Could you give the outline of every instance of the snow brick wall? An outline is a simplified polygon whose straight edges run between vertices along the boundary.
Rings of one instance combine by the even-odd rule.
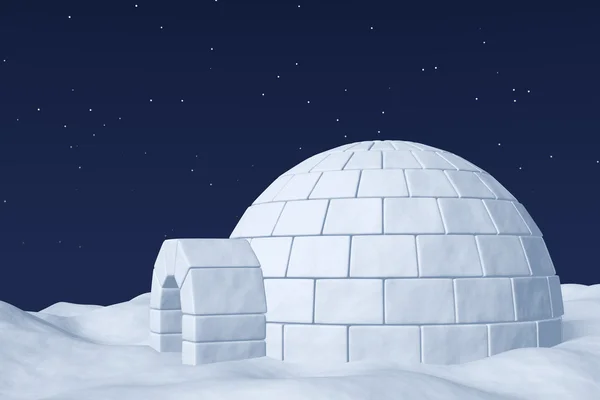
[[[524,207],[494,178],[476,166],[451,153],[417,143],[397,141],[369,141],[345,145],[310,157],[275,180],[246,211],[230,237],[248,239],[261,265],[268,308],[266,330],[267,355],[282,361],[332,363],[360,360],[449,364],[472,361],[515,348],[552,346],[561,342],[561,319],[563,308],[560,284],[540,230]],[[189,289],[183,288],[186,298],[193,296]]]

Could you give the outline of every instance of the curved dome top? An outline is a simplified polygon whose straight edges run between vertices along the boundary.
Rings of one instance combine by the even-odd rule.
[[[345,234],[453,234],[508,234],[542,236],[541,232],[523,206],[497,180],[477,166],[452,153],[415,142],[385,140],[351,143],[315,155],[303,161],[280,176],[249,206],[230,237],[252,237]],[[345,199],[357,199],[351,202]]]

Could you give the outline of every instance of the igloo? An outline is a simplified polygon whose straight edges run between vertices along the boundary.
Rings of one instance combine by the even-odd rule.
[[[540,230],[522,204],[491,175],[455,154],[418,143],[399,141],[366,141],[346,145],[312,156],[279,177],[248,207],[230,237],[248,239],[262,269],[267,304],[266,323],[266,356],[285,361],[331,363],[366,360],[439,364],[461,363],[476,360],[515,348],[552,346],[561,342],[563,306],[559,280]]]

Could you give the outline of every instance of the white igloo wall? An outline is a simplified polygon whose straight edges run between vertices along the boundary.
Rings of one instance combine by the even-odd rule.
[[[248,242],[241,239],[170,239],[163,242],[154,266],[150,300],[150,346],[160,352],[182,352],[182,364],[193,365],[266,356],[265,341],[266,329],[265,320],[266,304],[263,278],[259,263]]]
[[[397,141],[368,141],[345,145],[310,157],[276,179],[248,208],[231,234],[231,238],[248,238],[264,274],[267,305],[267,356],[277,359],[296,362],[340,362],[367,360],[445,364],[467,362],[519,347],[552,346],[561,342],[561,318],[563,307],[559,280],[539,229],[523,206],[494,178],[478,167],[451,153],[418,143]]]

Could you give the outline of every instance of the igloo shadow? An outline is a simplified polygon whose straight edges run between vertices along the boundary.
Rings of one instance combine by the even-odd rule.
[[[150,346],[160,352],[182,352],[182,363],[191,365],[244,359],[265,356],[265,321],[266,303],[262,273],[257,260],[248,242],[242,239],[174,239],[164,241],[155,264],[152,280],[150,307]]]

